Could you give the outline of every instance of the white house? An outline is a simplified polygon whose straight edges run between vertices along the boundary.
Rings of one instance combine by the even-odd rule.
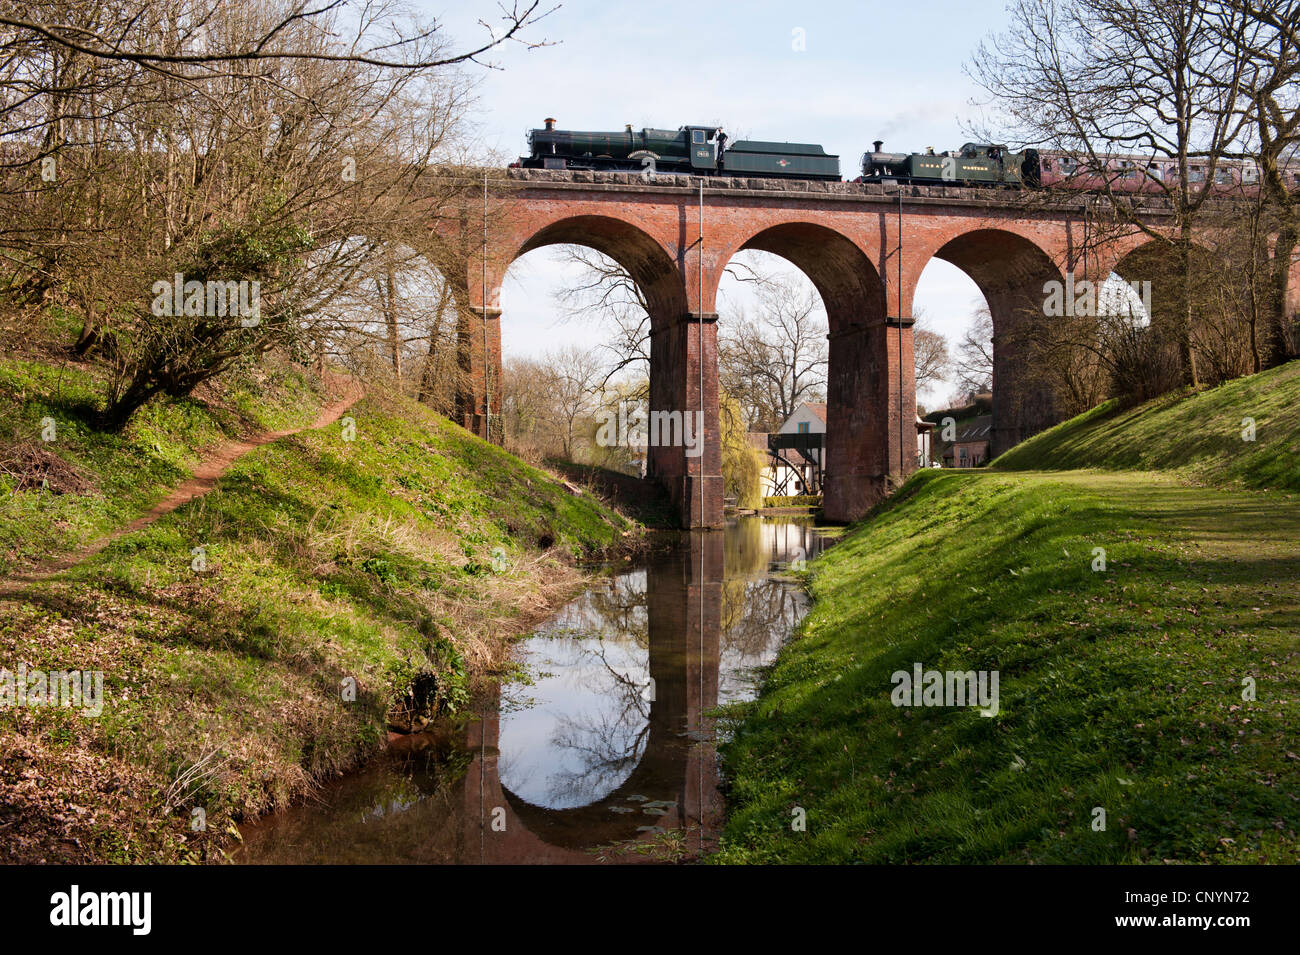
[[[763,496],[789,496],[821,493],[821,484],[827,465],[825,443],[827,408],[826,403],[804,402],[797,406],[774,436],[749,432],[748,439],[752,446],[768,457],[762,476]],[[929,466],[932,462],[934,425],[916,416],[917,461],[920,466]],[[800,442],[797,435],[824,436]]]
[[[826,430],[827,405],[823,403],[812,403],[804,402],[797,406],[789,417],[780,427],[778,433],[783,434],[805,433],[824,434]]]
[[[763,496],[791,496],[820,493],[825,454],[824,437],[812,437],[801,439],[801,435],[824,436],[826,429],[826,404],[806,402],[799,404],[773,436],[751,433],[749,438],[752,445],[768,456],[762,475]]]

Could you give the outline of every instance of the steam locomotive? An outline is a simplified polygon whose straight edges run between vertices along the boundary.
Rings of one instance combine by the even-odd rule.
[[[923,153],[899,154],[882,152],[882,141],[874,141],[874,151],[862,155],[862,175],[855,182],[892,181],[970,186],[994,185],[1093,191],[1109,188],[1114,192],[1159,195],[1178,179],[1179,169],[1175,161],[1157,157],[1113,154],[1091,158],[1062,152],[1031,149],[1011,153],[1004,145],[966,143],[959,149],[936,154],[932,148]],[[1250,196],[1259,186],[1259,168],[1250,161],[1220,160],[1215,165],[1209,191],[1223,195]],[[1211,174],[1207,162],[1201,159],[1188,165],[1188,182],[1198,190]],[[1288,181],[1300,187],[1300,170],[1289,170]]]
[[[731,142],[719,127],[685,126],[677,130],[645,128],[635,132],[629,124],[622,133],[556,130],[554,118],[547,118],[543,129],[532,129],[529,134],[530,155],[520,159],[517,165],[526,168],[569,170],[601,170],[800,179],[841,181],[838,155],[828,155],[820,145],[742,140]]]
[[[1033,148],[1011,153],[1004,145],[966,143],[959,149],[936,154],[932,148],[923,153],[887,153],[882,151],[883,141],[875,140],[873,151],[862,156],[862,176],[857,181],[945,182],[956,185],[1019,185],[1036,187],[1042,184],[1039,152]]]

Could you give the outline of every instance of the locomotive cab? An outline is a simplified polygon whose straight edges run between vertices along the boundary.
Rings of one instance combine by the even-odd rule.
[[[691,169],[701,171],[712,171],[718,168],[718,141],[720,130],[712,127],[688,126],[685,129]]]

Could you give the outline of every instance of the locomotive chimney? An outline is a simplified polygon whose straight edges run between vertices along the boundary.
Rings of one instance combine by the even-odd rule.
[[[883,140],[875,140],[873,143],[874,149],[873,151],[877,153],[881,152],[883,145]]]
[[[547,118],[544,120],[545,130],[554,130],[554,126],[556,122],[556,118]]]

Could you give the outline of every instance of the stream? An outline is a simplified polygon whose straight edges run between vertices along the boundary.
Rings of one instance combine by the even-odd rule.
[[[495,689],[456,724],[401,739],[363,769],[326,785],[308,802],[242,826],[243,844],[230,854],[237,864],[676,862],[696,859],[713,849],[724,817],[714,721],[707,713],[719,704],[753,699],[761,673],[807,611],[807,598],[788,570],[818,555],[829,539],[807,519],[738,517],[721,532],[681,532],[639,565],[615,567],[515,646],[526,676]]]

